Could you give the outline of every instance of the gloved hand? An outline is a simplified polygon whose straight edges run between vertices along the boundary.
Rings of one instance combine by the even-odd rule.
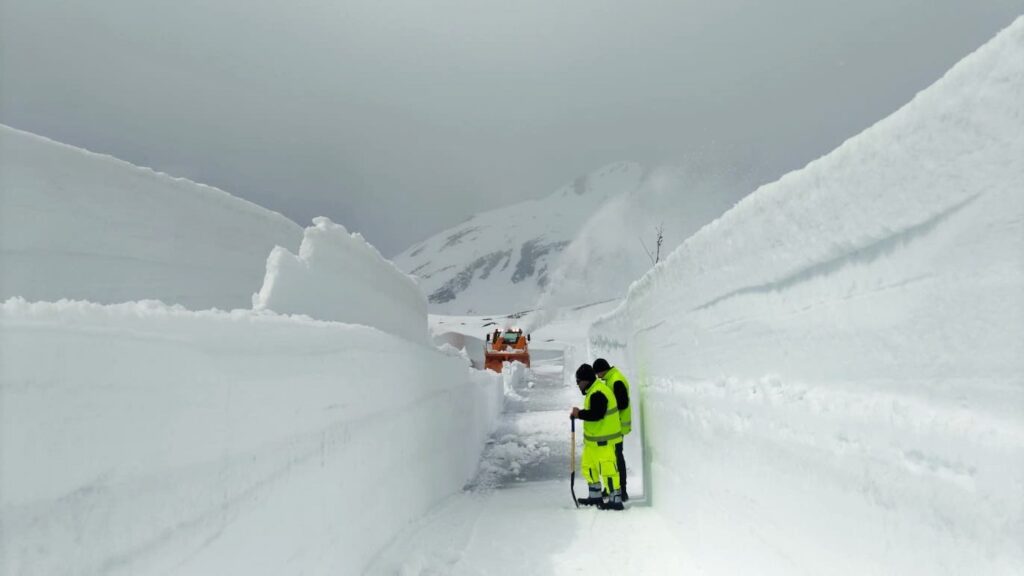
[[[573,407],[570,417],[573,419],[578,419],[580,410],[578,407]]]

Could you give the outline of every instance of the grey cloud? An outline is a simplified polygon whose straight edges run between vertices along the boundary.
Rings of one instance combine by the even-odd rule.
[[[499,2],[475,0],[404,1],[134,0],[2,0],[0,11],[0,122],[215,185],[280,211],[302,223],[321,213],[362,233],[389,255],[480,210],[543,194],[606,162],[627,159],[654,165],[697,153],[755,167],[765,180],[815,158],[892,111],[1024,11],[1024,0],[865,0],[858,2],[807,0],[640,1],[584,0]]]

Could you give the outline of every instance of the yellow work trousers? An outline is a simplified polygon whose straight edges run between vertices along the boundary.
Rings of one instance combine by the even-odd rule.
[[[584,442],[583,452],[581,464],[582,471],[589,484],[601,484],[603,479],[605,489],[610,493],[621,488],[615,448],[615,444],[611,442],[604,446],[589,442]]]

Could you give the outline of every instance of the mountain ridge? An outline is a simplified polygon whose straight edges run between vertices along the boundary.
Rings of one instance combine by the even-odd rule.
[[[549,283],[561,253],[568,247],[588,220],[611,198],[641,186],[649,171],[636,162],[615,162],[573,180],[544,198],[528,200],[484,212],[412,246],[393,259],[398,266],[418,279],[430,302],[432,311],[442,313],[489,313],[532,307]]]

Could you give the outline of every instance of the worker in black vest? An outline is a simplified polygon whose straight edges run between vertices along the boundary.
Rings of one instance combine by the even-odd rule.
[[[611,366],[604,358],[599,358],[593,362],[593,368],[597,375],[612,391],[619,409],[619,414],[623,438],[619,440],[615,447],[617,466],[619,471],[622,497],[622,501],[628,501],[626,467],[623,450],[624,437],[631,432],[632,416],[632,406],[630,400],[630,386],[628,381],[618,368]]]

